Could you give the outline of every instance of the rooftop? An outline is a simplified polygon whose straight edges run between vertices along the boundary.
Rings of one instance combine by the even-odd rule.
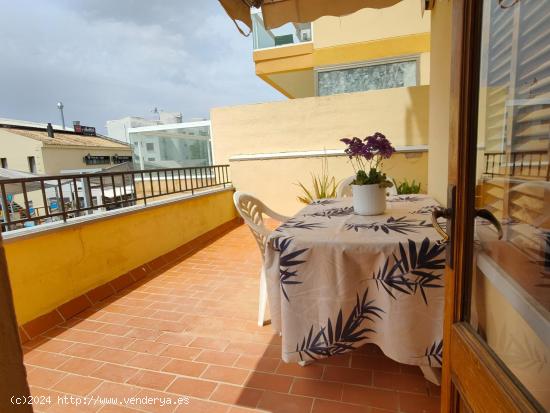
[[[95,136],[84,135],[76,133],[71,130],[62,130],[54,129],[54,138],[49,137],[46,128],[23,126],[17,126],[9,124],[0,124],[0,129],[18,135],[33,139],[39,141],[48,146],[73,146],[96,147],[130,149],[128,145],[118,141],[99,134]]]
[[[106,412],[160,411],[173,412],[245,412],[254,411],[316,413],[337,411],[379,413],[402,412],[439,412],[439,389],[426,381],[417,367],[401,365],[385,357],[376,346],[367,345],[355,352],[316,362],[306,367],[281,362],[281,338],[267,325],[260,329],[256,324],[258,276],[261,256],[246,226],[241,225],[191,255],[159,264],[154,274],[119,292],[32,340],[24,343],[25,359],[32,395],[107,397],[158,397],[175,399],[184,395],[190,396],[190,404],[181,406],[137,405],[125,408],[110,406],[80,406],[73,411]],[[54,404],[46,411],[72,411],[69,406],[59,406]],[[35,406],[35,412],[43,411],[40,406]]]

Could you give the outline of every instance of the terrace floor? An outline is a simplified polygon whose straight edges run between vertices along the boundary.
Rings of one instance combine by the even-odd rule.
[[[439,388],[427,382],[417,367],[398,364],[382,355],[375,345],[367,345],[353,353],[317,362],[306,367],[286,364],[280,360],[280,338],[268,325],[261,328],[256,325],[260,256],[252,237],[245,226],[240,226],[189,257],[160,269],[155,276],[149,277],[24,345],[28,378],[33,396],[51,395],[51,404],[34,404],[35,412],[131,412],[135,411],[232,413],[253,411],[334,413],[338,412],[393,413],[439,412]],[[103,405],[99,398],[121,398],[137,396],[143,402],[146,396],[162,398],[151,404]],[[88,396],[87,405],[58,404],[58,395]],[[188,404],[160,406],[162,401],[177,403],[182,394],[190,397]]]

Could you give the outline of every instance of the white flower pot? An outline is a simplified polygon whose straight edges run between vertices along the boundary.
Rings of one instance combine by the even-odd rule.
[[[386,189],[378,184],[373,184],[369,185],[352,185],[353,201],[354,212],[359,215],[375,215],[382,214],[386,208]]]

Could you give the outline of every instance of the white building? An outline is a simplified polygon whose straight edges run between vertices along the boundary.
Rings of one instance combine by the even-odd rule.
[[[166,112],[158,111],[159,119],[147,119],[140,117],[129,116],[115,120],[110,120],[106,122],[107,134],[110,137],[127,143],[129,142],[128,137],[130,129],[135,128],[149,126],[168,124],[181,123],[182,121],[182,114],[179,112]]]
[[[213,164],[212,153],[212,145],[211,124],[209,120],[200,121],[129,128],[129,142],[134,152],[134,166],[139,169],[176,168],[184,167],[205,166]]]

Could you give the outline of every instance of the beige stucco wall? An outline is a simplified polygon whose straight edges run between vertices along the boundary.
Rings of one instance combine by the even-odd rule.
[[[301,208],[305,206],[297,200],[297,195],[304,195],[296,184],[300,182],[311,189],[311,173],[320,174],[322,166],[322,158],[318,157],[302,158],[244,161],[231,162],[230,172],[233,183],[237,190],[248,192],[256,196],[276,211],[288,215],[293,215]],[[389,176],[399,182],[406,178],[410,181],[414,179],[423,183],[422,192],[426,191],[425,184],[427,180],[427,151],[418,153],[398,153],[384,164],[383,169]],[[354,174],[347,157],[342,156],[327,157],[329,173],[339,181]]]
[[[451,47],[451,10],[452,2],[448,0],[441,0],[436,2],[435,8],[431,12],[431,53],[429,123],[429,147],[428,168],[430,172],[428,179],[429,194],[435,197],[439,202],[446,204],[447,195],[448,169],[449,123],[450,99]]]
[[[58,174],[61,170],[82,169],[95,169],[107,167],[113,165],[87,165],[82,158],[88,154],[102,156],[111,156],[115,155],[132,156],[132,149],[115,148],[109,149],[110,148],[72,147],[44,147],[42,151],[43,155],[45,171],[46,174]]]
[[[44,173],[44,169],[43,158],[41,149],[42,143],[33,139],[11,133],[8,131],[0,128],[0,158],[7,158],[8,168],[11,169],[29,172],[28,156],[34,156],[38,173]]]
[[[315,48],[320,48],[386,38],[401,36],[430,31],[430,11],[421,16],[420,0],[404,0],[391,7],[379,10],[366,8],[347,16],[338,17],[326,16],[316,20],[313,24],[313,40]]]
[[[34,155],[38,174],[58,174],[61,170],[82,169],[97,169],[110,165],[86,165],[82,158],[89,153],[93,155],[105,155],[112,156],[116,154],[121,155],[132,156],[132,148],[105,148],[58,146],[45,146],[41,141],[9,132],[0,128],[0,158],[7,158],[8,164],[8,168],[11,169],[29,172],[28,157]]]
[[[300,190],[293,184],[299,181],[310,184],[310,172],[318,172],[321,168],[321,158],[299,157],[292,159],[252,160],[242,161],[229,159],[238,155],[270,154],[284,152],[344,149],[340,138],[356,136],[363,137],[376,131],[384,132],[397,147],[415,146],[419,151],[428,141],[428,104],[429,87],[400,88],[290,100],[286,101],[212,109],[211,116],[215,163],[230,163],[233,182],[237,189],[247,191],[257,195],[268,204],[287,214],[295,212],[300,206],[295,199]],[[406,177],[422,182],[425,191],[427,183],[427,152],[411,154],[400,153],[386,163],[386,171],[393,177],[400,180]],[[329,172],[339,180],[354,173],[345,156],[329,157]]]
[[[331,149],[343,149],[343,144],[338,140],[344,137],[359,136],[363,137],[376,131],[380,131],[386,134],[395,146],[423,145],[428,143],[428,104],[429,86],[407,88],[398,88],[283,101],[212,109],[211,113],[212,131],[214,139],[214,154],[217,163],[226,163],[232,155]]]

